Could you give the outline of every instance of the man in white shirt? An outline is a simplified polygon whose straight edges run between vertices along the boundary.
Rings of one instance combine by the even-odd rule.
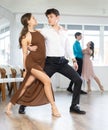
[[[45,69],[46,74],[50,77],[55,73],[57,72],[65,76],[74,82],[74,86],[72,102],[70,108],[70,112],[73,112],[79,114],[84,114],[87,112],[80,110],[79,106],[80,94],[82,82],[82,80],[78,74],[75,70],[76,69],[77,71],[78,67],[77,64],[76,59],[73,58],[73,54],[72,54],[70,45],[69,44],[67,32],[64,28],[59,25],[58,23],[60,16],[59,11],[57,9],[51,8],[53,9],[48,9],[45,13],[46,16],[48,20],[48,22],[50,26],[47,28],[42,29],[41,32],[44,36],[46,40],[46,61],[44,71]],[[65,56],[71,58],[73,62],[74,68],[74,70],[68,63],[68,61],[65,57]],[[22,114],[24,114],[25,113],[21,113],[20,109],[19,108],[19,113]],[[22,109],[25,109],[22,107],[21,105]]]

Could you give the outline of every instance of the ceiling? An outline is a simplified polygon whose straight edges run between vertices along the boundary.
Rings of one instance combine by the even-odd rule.
[[[108,0],[65,0],[67,1],[63,0],[24,0],[0,0],[0,7],[8,11],[9,12],[16,14],[17,13],[23,13],[28,12],[40,14],[44,14],[45,10],[49,8],[57,8],[60,12],[61,14],[70,16],[74,15],[79,16],[95,16],[108,17]],[[3,12],[2,14],[0,10],[0,26],[2,26],[2,23],[8,23],[9,20],[5,17],[4,13]]]
[[[28,11],[31,12],[40,13],[44,13],[47,8],[51,8],[53,7],[59,9],[61,13],[68,15],[90,15],[95,16],[93,15],[98,16],[108,16],[108,0],[65,0],[67,1],[63,0],[24,0],[26,1],[22,0],[0,0],[0,6],[1,6],[7,9],[13,13],[28,12]]]

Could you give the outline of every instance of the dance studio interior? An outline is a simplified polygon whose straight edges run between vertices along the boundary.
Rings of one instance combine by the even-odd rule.
[[[3,130],[103,130],[108,130],[108,92],[108,29],[108,0],[89,0],[91,1],[83,0],[76,1],[74,0],[24,0],[26,1],[18,0],[0,0],[0,129]],[[7,106],[10,101],[12,97],[18,90],[20,86],[24,79],[24,75],[23,56],[23,52],[19,45],[19,37],[22,29],[21,18],[25,13],[31,13],[36,18],[38,25],[34,28],[37,30],[41,30],[49,26],[45,13],[47,9],[52,9],[52,8],[56,9],[60,12],[60,16],[58,24],[66,32],[68,39],[70,48],[73,53],[73,45],[75,41],[75,33],[79,31],[82,35],[82,38],[79,42],[82,50],[86,48],[89,41],[93,41],[94,45],[94,55],[93,59],[90,53],[90,63],[92,63],[93,70],[94,72],[90,79],[90,89],[88,86],[88,80],[83,79],[83,77],[78,75],[82,82],[81,89],[86,93],[79,93],[80,98],[79,105],[81,110],[83,110],[87,113],[83,114],[77,113],[76,111],[72,112],[70,111],[70,107],[72,103],[74,92],[74,86],[72,92],[70,92],[67,89],[69,85],[71,80],[62,74],[57,72],[53,74],[51,78],[51,82],[55,100],[56,105],[60,113],[59,117],[53,115],[49,103],[41,105],[35,106],[27,105],[24,114],[19,113],[19,108],[21,104],[17,103],[12,106],[12,114],[7,114],[6,112]],[[69,61],[68,65],[74,68],[74,63],[71,58],[65,57]],[[87,63],[85,68],[89,67]],[[101,83],[100,87],[97,82]],[[31,53],[30,49],[27,53]],[[60,33],[56,31],[57,35]],[[96,80],[98,76],[98,82]],[[91,73],[91,71],[87,73]]]

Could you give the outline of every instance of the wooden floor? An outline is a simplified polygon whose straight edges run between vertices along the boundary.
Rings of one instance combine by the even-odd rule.
[[[91,94],[85,95],[81,95],[81,101],[80,106],[81,104],[81,109],[86,110],[86,115],[83,115],[73,114],[69,112],[69,109],[71,101],[71,94],[65,91],[58,91],[60,92],[55,92],[55,96],[57,105],[60,111],[62,116],[60,118],[56,118],[51,115],[50,105],[46,105],[37,107],[29,107],[26,109],[26,113],[25,115],[21,115],[17,113],[19,105],[14,106],[13,110],[13,114],[10,116],[8,116],[4,113],[6,105],[9,99],[7,96],[7,101],[4,102],[0,101],[0,130],[108,130],[108,92],[104,92],[104,94],[102,94],[99,92],[92,92]]]

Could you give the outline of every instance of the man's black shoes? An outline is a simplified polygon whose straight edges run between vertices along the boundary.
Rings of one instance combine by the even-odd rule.
[[[86,94],[88,93],[84,91],[82,90],[81,90],[81,94]]]
[[[25,114],[25,110],[26,106],[22,105],[20,105],[19,109],[18,113],[19,111],[19,114]]]
[[[86,114],[86,112],[82,110],[80,110],[79,106],[75,105],[77,106],[71,106],[70,108],[70,112],[78,114]]]
[[[71,87],[68,87],[67,90],[68,92],[73,93],[73,91]],[[84,92],[86,91],[81,90],[80,94],[87,94],[87,92]]]
[[[72,88],[68,87],[67,90],[68,92],[73,93]]]

